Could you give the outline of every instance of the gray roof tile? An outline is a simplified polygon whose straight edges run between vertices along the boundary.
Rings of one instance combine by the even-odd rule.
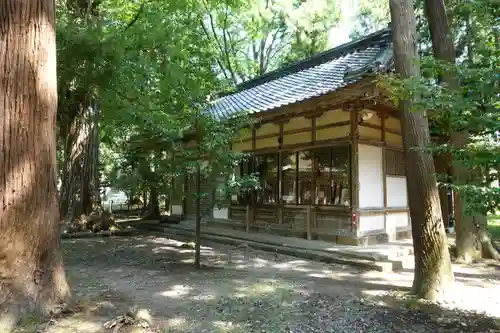
[[[352,42],[322,53],[287,67],[267,74],[239,85],[237,92],[220,98],[210,104],[208,111],[218,118],[227,118],[239,112],[255,113],[274,109],[282,106],[299,102],[331,92],[350,84],[358,81],[367,74],[391,67],[392,57],[392,49],[390,29],[385,29],[357,41]]]

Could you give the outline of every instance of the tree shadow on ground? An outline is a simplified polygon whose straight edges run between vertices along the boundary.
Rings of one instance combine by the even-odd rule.
[[[398,278],[386,279],[370,272],[340,265],[329,265],[248,249],[205,243],[203,249],[204,270],[194,270],[192,262],[193,250],[184,243],[157,237],[141,237],[123,238],[115,237],[104,239],[77,239],[64,242],[68,272],[76,295],[87,302],[86,315],[79,314],[80,319],[93,327],[125,311],[131,305],[149,309],[158,325],[168,332],[387,332],[499,332],[500,328],[495,319],[471,312],[455,311],[436,306],[418,303],[407,297],[398,297],[407,294],[409,274],[402,274],[402,282]],[[100,332],[100,329],[81,332]]]

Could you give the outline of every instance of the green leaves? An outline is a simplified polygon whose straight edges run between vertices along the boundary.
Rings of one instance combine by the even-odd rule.
[[[464,149],[458,149],[448,142],[440,142],[429,148],[433,153],[450,154],[453,160],[453,166],[470,170],[467,179],[444,179],[442,185],[450,187],[464,196],[468,205],[466,209],[469,214],[492,212],[500,208],[500,191],[492,183],[499,180],[500,150],[499,134],[500,130],[500,77],[498,70],[500,63],[500,50],[498,42],[494,42],[498,37],[498,6],[489,1],[475,1],[464,3],[457,3],[452,9],[452,16],[458,43],[465,43],[462,57],[456,63],[451,65],[437,61],[431,56],[423,56],[421,60],[422,78],[416,79],[402,80],[394,76],[383,77],[380,84],[391,93],[396,101],[411,98],[416,110],[426,110],[431,122],[431,133],[443,140],[458,132],[470,133]],[[459,82],[456,87],[446,86],[444,78],[453,76]]]
[[[338,7],[335,0],[303,0],[299,1],[283,0],[270,1],[266,0],[253,1],[241,0],[242,1],[205,3],[205,12],[201,22],[204,35],[209,39],[211,48],[214,54],[213,64],[227,85],[234,85],[276,69],[287,62],[310,56],[327,48],[328,34],[331,26],[337,22],[339,17]]]

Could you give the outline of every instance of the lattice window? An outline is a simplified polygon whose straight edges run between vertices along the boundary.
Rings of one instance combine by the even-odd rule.
[[[262,204],[274,204],[277,202],[279,191],[278,172],[279,158],[279,154],[274,154],[270,155],[264,155],[256,156],[256,173],[257,171],[261,180],[261,184],[262,190],[257,193],[257,203]]]
[[[319,148],[314,150],[299,152],[299,204],[338,205],[349,205],[349,145],[329,148]],[[316,187],[314,189],[313,178],[313,172]]]
[[[387,175],[396,176],[405,176],[405,168],[404,153],[400,151],[392,150],[386,150],[386,173]]]

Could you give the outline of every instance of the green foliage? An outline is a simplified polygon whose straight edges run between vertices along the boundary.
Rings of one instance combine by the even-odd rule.
[[[498,19],[500,12],[499,6],[490,1],[478,1],[459,4],[452,8],[455,29],[458,43],[465,39],[466,46],[458,45],[457,49],[464,54],[455,64],[450,65],[437,61],[431,56],[424,56],[421,60],[422,76],[420,80],[413,79],[401,80],[394,76],[386,77],[381,83],[394,94],[394,100],[410,98],[414,101],[413,107],[419,110],[426,110],[431,122],[431,134],[442,137],[448,137],[454,133],[466,131],[469,136],[464,149],[459,149],[448,142],[427,147],[429,151],[436,153],[450,153],[453,158],[453,166],[469,169],[469,178],[464,180],[452,179],[444,179],[442,185],[451,187],[462,195],[468,205],[466,209],[470,214],[494,212],[500,207],[500,188],[491,184],[499,180],[500,150],[500,105],[498,98],[500,91],[500,77],[498,70],[500,63],[500,46],[498,42],[499,30]],[[453,76],[458,82],[458,87],[449,87],[442,78]]]
[[[384,28],[386,27],[390,21],[389,1],[381,0],[361,0],[359,4],[359,10],[355,18],[355,23],[351,26],[350,37],[352,39],[357,39]]]
[[[498,241],[500,240],[500,215],[492,215],[488,217],[488,229],[490,232],[493,240]]]
[[[167,194],[173,178],[194,170],[192,166],[204,158],[210,161],[209,166],[202,170],[214,182],[220,175],[229,173],[242,156],[229,152],[228,147],[238,134],[240,129],[249,123],[249,119],[242,117],[222,122],[203,113],[207,106],[207,96],[223,87],[214,70],[212,61],[214,55],[210,40],[204,34],[200,23],[205,15],[206,6],[216,5],[216,1],[202,4],[198,1],[167,2],[161,1],[151,1],[142,3],[115,0],[100,3],[89,10],[79,7],[76,2],[65,4],[59,3],[57,33],[58,45],[59,105],[59,137],[64,143],[65,126],[70,118],[77,116],[76,111],[81,98],[93,98],[98,100],[100,108],[101,166],[102,180],[131,193],[144,192],[152,188]],[[195,149],[189,149],[184,146],[192,140],[197,140],[202,143]]]
[[[338,21],[339,15],[335,0],[262,0],[256,1],[242,0],[229,2],[214,2],[205,5],[205,14],[202,21],[202,25],[205,36],[209,38],[214,55],[214,65],[220,73],[222,79],[230,86],[263,74],[278,68],[284,63],[304,58],[327,49],[328,33],[332,25]]]

